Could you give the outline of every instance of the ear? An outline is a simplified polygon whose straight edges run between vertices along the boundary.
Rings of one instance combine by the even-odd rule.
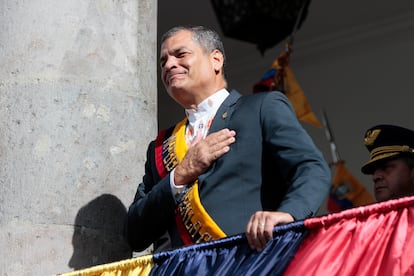
[[[223,68],[224,60],[223,54],[218,50],[217,49],[213,51],[210,56],[211,58],[212,65],[216,73],[218,73],[222,72]]]

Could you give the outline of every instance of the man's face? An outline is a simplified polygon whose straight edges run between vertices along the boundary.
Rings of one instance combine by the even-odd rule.
[[[193,41],[191,32],[184,30],[178,32],[174,35],[163,42],[161,46],[160,56],[161,76],[162,81],[169,95],[180,104],[186,108],[192,105],[197,104],[211,93],[215,88],[215,68],[218,67],[214,58],[215,52],[209,54],[204,52],[200,45]]]
[[[375,197],[378,202],[410,195],[414,195],[414,169],[410,169],[404,161],[400,159],[396,159],[392,160],[386,161],[384,163],[380,163],[374,171],[372,176],[374,183],[374,187]]]

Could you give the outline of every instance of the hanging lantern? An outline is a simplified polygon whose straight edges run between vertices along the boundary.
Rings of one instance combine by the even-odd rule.
[[[272,47],[290,35],[294,29],[296,23],[298,23],[297,28],[299,28],[306,17],[310,0],[211,0],[212,4],[220,25],[225,36],[236,39],[249,42],[256,44],[262,55],[265,50]]]

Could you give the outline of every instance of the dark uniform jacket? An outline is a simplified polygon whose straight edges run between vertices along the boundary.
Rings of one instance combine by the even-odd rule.
[[[236,142],[230,146],[230,151],[214,162],[210,169],[198,177],[200,199],[205,209],[220,227],[228,236],[245,232],[248,221],[255,212],[261,210],[274,210],[290,213],[297,221],[314,215],[325,198],[330,185],[330,170],[322,155],[297,119],[290,103],[286,96],[279,92],[266,92],[242,96],[233,90],[217,111],[209,132],[212,133],[224,128],[236,131]],[[156,170],[154,154],[154,142],[151,142],[148,149],[143,182],[139,185],[133,202],[128,210],[127,234],[129,243],[134,250],[142,251],[168,230],[173,248],[183,245],[178,235],[174,215],[176,203],[171,191],[169,174],[161,180]]]

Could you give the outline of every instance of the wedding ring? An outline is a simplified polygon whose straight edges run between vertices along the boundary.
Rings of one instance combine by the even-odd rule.
[[[265,224],[263,223],[261,223],[259,224],[260,228],[264,228]]]

